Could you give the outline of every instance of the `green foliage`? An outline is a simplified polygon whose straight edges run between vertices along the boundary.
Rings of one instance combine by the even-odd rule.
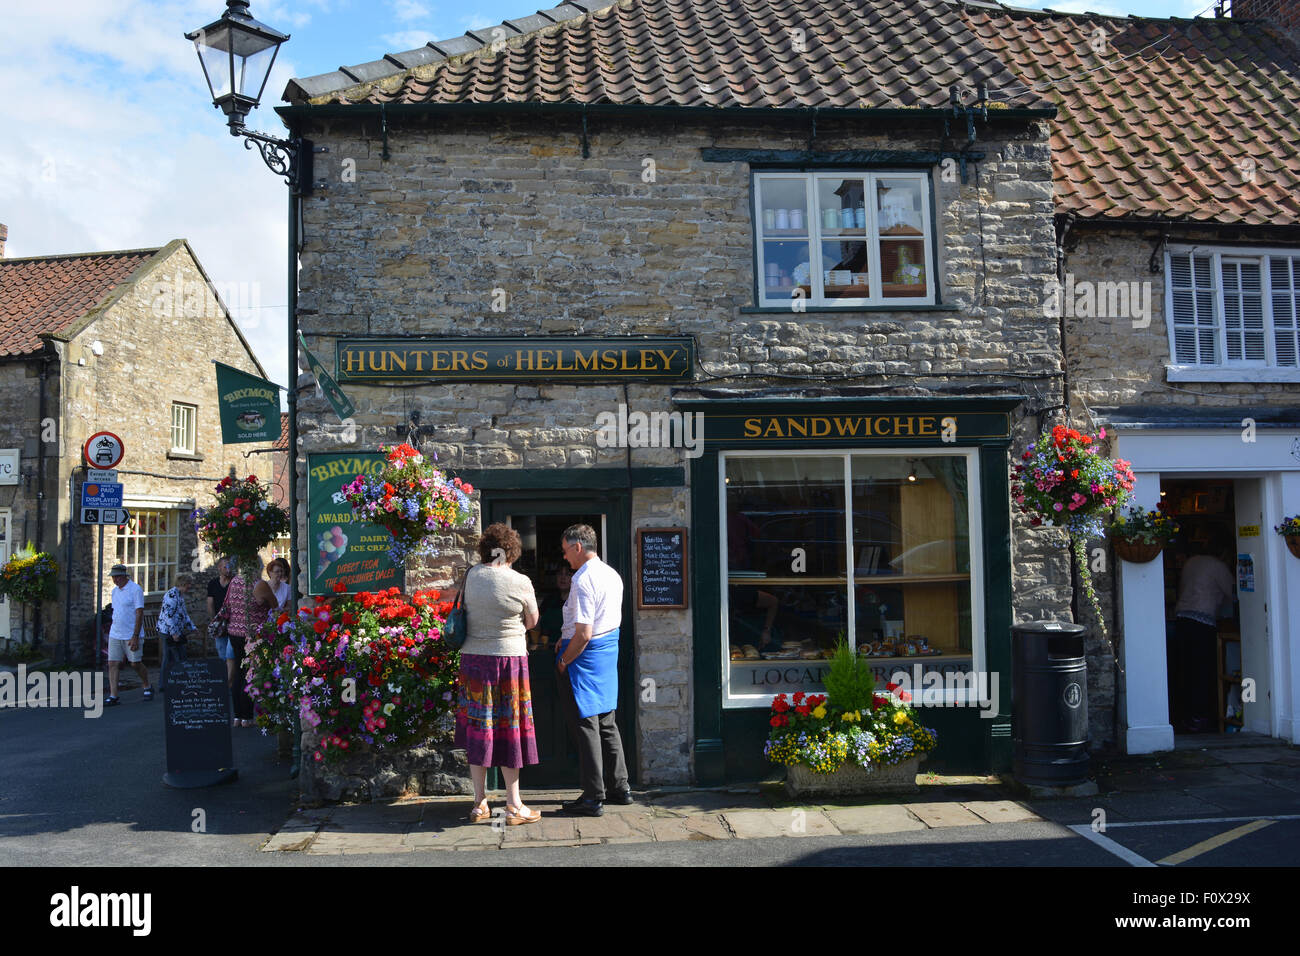
[[[843,712],[870,711],[875,687],[875,678],[868,659],[855,654],[841,634],[834,651],[824,682],[831,709]]]

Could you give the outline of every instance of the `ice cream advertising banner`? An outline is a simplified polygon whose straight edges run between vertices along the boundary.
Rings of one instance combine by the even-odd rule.
[[[258,377],[215,361],[223,444],[276,441],[280,438],[281,429],[279,386]]]
[[[404,587],[404,570],[394,565],[388,553],[389,535],[381,525],[355,521],[341,489],[359,474],[370,474],[382,471],[386,459],[378,452],[351,452],[308,455],[308,538],[306,545],[310,583],[308,593],[313,595],[334,593],[335,582],[341,582],[349,593]]]

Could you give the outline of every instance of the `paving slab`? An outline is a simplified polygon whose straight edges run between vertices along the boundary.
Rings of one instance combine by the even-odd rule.
[[[403,841],[404,845],[421,848],[458,848],[468,846],[484,846],[497,847],[502,841],[502,832],[487,824],[466,824],[439,830],[423,828],[406,834]]]
[[[653,809],[667,815],[689,816],[704,813],[715,813],[727,810],[766,809],[768,805],[760,794],[742,794],[708,791],[693,791],[695,792],[659,794],[647,796],[646,803]]]
[[[1217,749],[1205,752],[1211,759],[1232,765],[1266,763],[1270,763],[1300,766],[1300,748],[1284,747],[1248,747],[1237,749]]]
[[[825,815],[840,832],[846,834],[875,834],[927,829],[926,825],[909,813],[905,806],[894,804],[839,808],[825,811]]]
[[[636,837],[645,842],[652,841],[651,817],[643,811],[637,815],[626,814],[620,815],[607,814],[601,817],[583,817],[575,818],[578,833],[581,838],[625,838]]]
[[[548,841],[573,842],[580,838],[574,819],[565,817],[548,815],[544,813],[543,818],[535,824],[527,824],[504,828],[502,846],[511,846],[526,842]]]
[[[909,803],[905,807],[930,828],[939,828],[956,826],[981,825],[986,821],[958,803],[938,802],[940,803]]]
[[[1110,794],[1093,802],[1092,806],[1104,809],[1109,816],[1120,821],[1140,821],[1221,816],[1220,810],[1205,796],[1206,790],[1197,790],[1194,795],[1177,791],[1162,791],[1150,793],[1122,793]],[[1092,813],[1090,808],[1080,820],[1073,822],[1086,823],[1091,821]]]
[[[301,852],[306,850],[316,837],[316,830],[314,829],[290,831],[282,830],[271,837],[260,849],[265,852]]]
[[[650,819],[653,837],[657,842],[720,840],[733,839],[733,835],[718,815],[701,814],[682,817],[655,817]]]
[[[970,801],[960,804],[987,822],[994,823],[1041,821],[1041,817],[1026,807],[1014,801],[1007,800],[987,801]]]
[[[1195,793],[1196,797],[1211,807],[1212,811],[1205,816],[1246,816],[1276,814],[1279,807],[1289,808],[1287,812],[1296,812],[1297,799],[1294,791],[1259,782],[1248,786],[1240,785],[1197,789]]]
[[[822,811],[798,809],[793,810],[775,809],[771,810],[746,810],[723,813],[726,823],[739,839],[821,835],[834,835],[839,833]]]
[[[1247,764],[1236,766],[1239,772],[1271,785],[1300,793],[1300,767],[1286,764]]]

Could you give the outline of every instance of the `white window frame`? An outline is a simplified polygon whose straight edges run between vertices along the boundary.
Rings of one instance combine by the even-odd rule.
[[[722,705],[724,709],[770,707],[776,693],[733,695],[731,689],[729,589],[726,574],[728,565],[726,464],[729,459],[748,457],[839,458],[843,460],[846,543],[853,540],[852,476],[850,459],[857,457],[919,458],[928,456],[962,458],[966,464],[969,544],[972,671],[977,674],[986,671],[983,556],[982,499],[979,471],[979,448],[930,447],[834,449],[781,449],[725,450],[718,453],[718,493],[722,508],[720,519],[722,531],[719,535],[720,586],[719,650],[722,662]],[[942,706],[977,706],[977,701],[968,699],[967,688],[949,690],[945,687]],[[851,590],[855,581],[855,547],[846,547],[846,592]],[[877,658],[910,673],[913,665],[924,662],[924,657]],[[851,639],[856,633],[856,603],[848,593],[846,633]]]
[[[130,531],[117,533],[116,551],[121,548],[117,560],[128,568],[131,579],[139,585],[147,598],[160,596],[175,583],[175,576],[181,572],[180,530],[187,513],[183,508],[155,507],[146,508],[127,507],[136,526],[148,516],[167,514],[171,517],[170,531],[165,535],[160,533],[139,535]],[[156,570],[168,569],[165,587],[157,588],[153,587]]]
[[[802,172],[755,170],[752,177],[752,203],[756,301],[759,307],[789,310],[797,300],[790,297],[770,297],[767,293],[762,188],[765,181],[800,180],[806,182],[804,220],[807,225],[811,294],[802,304],[820,309],[850,310],[867,307],[907,308],[911,306],[933,305],[937,302],[936,235],[931,209],[932,181],[929,172],[912,170],[828,169]],[[856,298],[827,298],[823,287],[822,226],[816,203],[818,180],[862,179],[864,183],[865,228],[871,296]],[[884,297],[880,260],[880,241],[876,191],[876,184],[879,179],[912,180],[920,191],[923,253],[927,292],[926,296]],[[843,237],[829,235],[825,241],[834,241]],[[801,237],[771,237],[799,241]]]
[[[193,455],[197,453],[197,406],[183,402],[173,401],[171,405],[172,416],[171,431],[171,449],[173,453]],[[178,432],[182,432],[182,439],[189,439],[188,447],[178,444],[176,440]],[[177,420],[178,411],[182,412],[182,423],[178,425]],[[186,417],[188,421],[188,429],[186,429]]]
[[[1300,247],[1234,247],[1187,244],[1169,244],[1165,252],[1165,312],[1170,360],[1166,370],[1169,382],[1219,382],[1300,383],[1300,364],[1293,366],[1278,365],[1273,305],[1272,258],[1292,259],[1292,283],[1300,273]],[[1215,351],[1213,363],[1179,363],[1175,336],[1172,264],[1173,256],[1206,256],[1210,259],[1211,283],[1210,292],[1213,310]],[[1224,267],[1241,263],[1256,264],[1260,271],[1260,292],[1263,321],[1264,360],[1228,359]]]

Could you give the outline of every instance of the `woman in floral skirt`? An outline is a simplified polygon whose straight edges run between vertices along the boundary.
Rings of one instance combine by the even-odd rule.
[[[519,770],[524,766],[538,763],[528,673],[526,631],[536,626],[539,614],[532,581],[510,567],[522,552],[519,534],[501,522],[486,527],[479,544],[481,563],[468,570],[462,587],[469,634],[462,648],[455,743],[466,750],[475,792],[475,802],[469,821],[482,823],[491,820],[486,795],[487,768],[501,767],[506,786],[508,826],[537,822],[542,815],[524,805],[519,790]]]

